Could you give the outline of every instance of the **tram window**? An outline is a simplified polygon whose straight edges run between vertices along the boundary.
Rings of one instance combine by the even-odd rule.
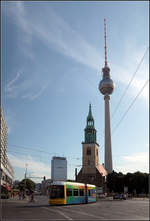
[[[67,192],[67,196],[72,196],[72,189],[69,189],[68,187]]]
[[[81,189],[78,191],[80,192],[80,196],[84,196],[84,191],[85,190]]]
[[[51,189],[50,194],[50,198],[54,199],[55,198],[64,198],[64,186],[62,185],[55,185],[57,186],[52,186]]]
[[[73,192],[74,192],[74,196],[78,196],[78,189],[74,189]]]
[[[88,190],[88,196],[91,196],[91,190]]]

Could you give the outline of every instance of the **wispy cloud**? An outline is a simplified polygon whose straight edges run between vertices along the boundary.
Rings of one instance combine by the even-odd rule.
[[[65,54],[67,56],[71,57],[77,61],[83,64],[91,67],[97,70],[99,65],[99,61],[101,57],[100,53],[92,46],[76,31],[65,21],[57,14],[55,12],[51,7],[45,7],[41,9],[45,11],[39,15],[38,11],[33,13],[33,16],[28,14],[23,2],[15,2],[9,7],[8,7],[10,15],[13,15],[13,20],[18,27],[25,33],[23,37],[27,43],[32,42],[32,38],[37,38],[41,40],[46,46],[51,48],[53,47],[61,53]]]
[[[31,174],[35,177],[40,177],[47,176],[45,177],[50,178],[51,170],[50,166],[49,166],[46,164],[45,163],[34,160],[31,156],[25,157],[20,157],[22,156],[17,157],[11,154],[8,154],[9,159],[11,163],[14,168],[16,167],[17,168],[24,169],[25,172],[26,163],[27,165],[27,175],[28,177],[30,173]]]
[[[34,100],[41,96],[45,90],[48,86],[48,83],[44,84],[46,85],[42,85],[41,89],[36,93],[31,92],[30,94],[23,95],[22,98],[26,99],[27,98],[31,100]]]
[[[147,80],[149,79],[149,69],[147,59],[148,52],[145,57],[146,60],[144,60],[138,70],[137,69],[137,68],[146,48],[142,49],[138,49],[138,50],[133,47],[132,50],[133,54],[137,53],[137,57],[136,55],[134,60],[132,56],[130,58],[130,56],[129,50],[128,53],[129,55],[126,57],[128,57],[130,61],[129,64],[127,63],[121,66],[120,65],[112,64],[112,73],[114,81],[115,83],[116,81],[116,85],[120,84],[120,83],[126,87],[129,83],[134,74],[134,77],[128,89],[127,94],[130,95],[135,96],[142,88]],[[149,96],[149,84],[147,84],[140,97],[146,101],[148,104]],[[138,71],[135,73],[136,69]],[[138,56],[138,60],[137,58]]]
[[[48,82],[44,83],[44,81],[40,83],[41,82],[39,82],[33,86],[33,85],[32,81],[25,76],[25,73],[20,71],[19,73],[18,71],[14,78],[9,81],[6,85],[5,91],[7,96],[11,98],[16,98],[17,96],[21,96],[21,98],[32,100],[34,100],[41,96],[48,86]]]
[[[6,94],[10,97],[16,97],[17,93],[17,89],[19,84],[18,83],[18,82],[20,79],[22,72],[18,72],[15,77],[8,82],[5,89]]]
[[[29,25],[27,20],[26,17],[27,16],[26,11],[24,7],[24,3],[21,1],[18,1],[14,2],[14,4],[10,4],[9,11],[9,12],[13,14],[15,13],[14,20],[15,18],[15,23],[20,27],[21,27],[25,35],[23,35],[23,38],[24,42],[31,45],[32,41],[32,30]]]
[[[63,18],[58,15],[51,6],[47,7],[43,5],[41,10],[39,11],[35,9],[32,14],[30,12],[23,2],[14,2],[11,6],[9,10],[11,16],[16,24],[23,32],[23,36],[25,44],[30,44],[30,50],[31,46],[32,39],[36,38],[40,40],[46,47],[50,49],[54,48],[56,50],[60,53],[71,58],[80,63],[94,69],[96,74],[101,60],[103,64],[103,56],[94,46],[87,42],[87,41],[82,35],[72,28],[70,24],[66,22]],[[140,60],[144,51],[143,49],[139,48],[138,49],[128,44],[126,48],[126,54],[130,62],[130,66],[126,64],[124,67],[118,64],[118,66],[112,64],[113,76],[114,81],[127,85],[132,75],[135,70],[134,69]],[[136,76],[130,87],[128,91],[132,95],[137,93],[144,84],[144,78],[142,74],[140,76]],[[148,85],[143,92],[141,97],[148,100],[148,92],[149,90]],[[141,73],[145,73],[146,71],[148,77],[148,63],[145,63],[146,69],[144,68],[140,69]],[[31,96],[25,95],[27,97]]]
[[[32,30],[28,24],[28,20],[26,18],[27,16],[26,11],[24,7],[24,3],[21,1],[18,1],[14,2],[8,2],[4,3],[5,6],[1,8],[4,9],[5,14],[11,18],[11,21],[15,23],[19,28],[21,27],[22,34],[21,36],[19,32],[17,38],[18,47],[22,49],[22,50],[26,56],[27,57],[33,60],[34,58],[34,52],[32,49]]]
[[[15,78],[10,81],[7,85],[7,90],[11,92],[13,89],[14,85],[19,78],[21,74],[21,72],[18,72],[15,77]]]
[[[120,171],[124,173],[131,172],[141,171],[142,172],[147,172],[148,174],[149,170],[149,153],[147,152],[139,152],[141,153],[137,153],[130,155],[122,156],[121,158],[121,162],[117,164],[120,164],[116,167],[117,171]]]

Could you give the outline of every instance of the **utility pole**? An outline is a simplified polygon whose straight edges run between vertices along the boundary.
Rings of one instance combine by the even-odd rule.
[[[75,181],[77,181],[77,168],[75,168]]]

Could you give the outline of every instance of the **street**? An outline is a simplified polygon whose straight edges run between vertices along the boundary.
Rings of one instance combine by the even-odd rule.
[[[47,197],[43,196],[35,196],[35,202],[30,202],[27,200],[9,199],[5,200],[1,200],[1,207],[2,211],[1,220],[4,221],[34,221],[63,220],[118,220],[149,220],[149,200],[147,199],[113,200],[99,200],[95,203],[90,204],[74,205],[58,206],[54,206],[48,205],[48,201]]]

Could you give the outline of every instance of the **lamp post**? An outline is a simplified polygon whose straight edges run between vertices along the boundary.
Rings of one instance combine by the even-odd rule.
[[[25,167],[26,165],[25,174],[25,196],[26,194],[26,185],[27,173],[27,168],[28,164],[26,162]]]
[[[75,168],[75,180],[77,183],[77,168]]]

